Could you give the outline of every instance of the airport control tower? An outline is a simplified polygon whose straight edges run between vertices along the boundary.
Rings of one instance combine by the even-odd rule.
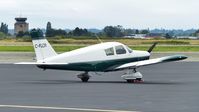
[[[26,22],[27,18],[22,17],[18,17],[14,19],[16,20],[16,22],[14,26],[15,35],[16,35],[20,32],[26,33],[25,32],[29,31],[29,24]]]

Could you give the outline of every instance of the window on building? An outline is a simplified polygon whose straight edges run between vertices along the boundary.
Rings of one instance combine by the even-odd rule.
[[[114,51],[113,47],[111,48],[105,49],[105,52],[107,56],[109,56],[114,55]]]
[[[115,47],[117,55],[118,54],[126,54],[126,52],[125,48],[121,45]]]

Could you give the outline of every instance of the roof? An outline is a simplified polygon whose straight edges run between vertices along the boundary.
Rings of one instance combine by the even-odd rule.
[[[105,49],[116,46],[120,45],[124,45],[118,42],[104,42],[106,43],[102,43],[93,45],[86,47],[85,47],[78,49],[68,52],[64,53],[65,54],[71,54],[69,55],[73,54],[77,54],[85,52],[95,51],[96,49],[100,50],[101,49]]]

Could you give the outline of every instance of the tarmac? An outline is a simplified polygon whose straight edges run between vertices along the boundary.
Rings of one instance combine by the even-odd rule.
[[[91,73],[92,77],[88,83],[83,83],[75,76],[81,72],[64,71],[48,70],[44,71],[30,65],[26,66],[22,65],[4,64],[0,64],[0,112],[131,112],[198,112],[199,108],[198,104],[199,100],[199,62],[190,62],[184,61],[182,62],[174,62],[149,66],[138,69],[144,76],[144,83],[130,84],[120,78],[125,71],[105,73]]]

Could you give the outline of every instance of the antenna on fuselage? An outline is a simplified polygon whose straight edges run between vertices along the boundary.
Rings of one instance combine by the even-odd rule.
[[[103,41],[101,40],[97,34],[95,34],[95,35],[98,40],[99,41],[101,42],[99,43],[103,43]]]

